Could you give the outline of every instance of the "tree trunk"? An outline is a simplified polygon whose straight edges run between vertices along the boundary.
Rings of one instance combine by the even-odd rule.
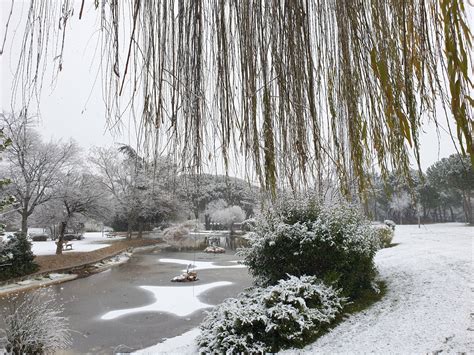
[[[137,238],[140,239],[142,238],[143,230],[143,221],[139,221],[138,224],[138,233]]]
[[[364,204],[363,202],[364,213],[367,218],[370,218],[374,216],[370,216],[370,211],[368,199],[365,199]]]
[[[210,224],[211,220],[210,222],[210,218],[209,214],[205,214],[205,230],[210,230],[211,228]]]
[[[132,239],[133,227],[133,222],[131,217],[129,217],[128,220],[128,226],[127,235],[127,239]]]
[[[28,229],[28,213],[26,212],[22,212],[21,217],[21,232],[27,235]]]
[[[473,210],[471,202],[471,191],[468,191],[467,194],[466,202],[467,216],[467,222],[472,225],[473,224],[474,224],[473,214]]]
[[[451,222],[454,222],[455,221],[454,214],[452,207],[453,206],[449,206],[451,218]]]
[[[63,244],[64,234],[67,226],[67,222],[65,221],[64,221],[60,223],[59,234],[57,242],[56,255],[61,255],[63,250]]]

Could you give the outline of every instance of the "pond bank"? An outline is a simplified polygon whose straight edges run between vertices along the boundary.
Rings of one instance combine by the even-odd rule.
[[[126,262],[130,257],[134,251],[143,251],[165,245],[160,240],[146,239],[133,240],[119,241],[108,247],[89,252],[73,253],[58,255],[36,256],[35,261],[40,265],[40,269],[35,273],[18,278],[5,281],[0,284],[0,297],[4,297],[13,293],[23,292],[39,288],[53,285],[92,275],[93,274],[104,271],[116,265]]]

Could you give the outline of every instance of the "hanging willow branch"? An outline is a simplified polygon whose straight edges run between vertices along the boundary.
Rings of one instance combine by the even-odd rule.
[[[217,149],[227,170],[231,162],[243,157],[245,168],[254,171],[266,189],[272,191],[279,185],[288,185],[294,188],[321,183],[330,171],[336,171],[341,190],[348,194],[356,188],[362,193],[367,187],[367,177],[375,161],[385,176],[391,168],[409,177],[409,154],[413,153],[419,165],[419,131],[425,119],[441,123],[436,114],[435,102],[440,101],[449,108],[457,124],[456,134],[462,152],[474,157],[472,136],[473,130],[472,34],[466,22],[466,8],[463,0],[359,0],[349,1],[327,0],[235,0],[143,1],[95,0],[102,19],[104,86],[109,124],[113,125],[122,120],[126,108],[138,116],[143,145],[152,145],[155,152],[164,150],[174,155],[182,167],[200,171]],[[29,91],[41,84],[37,69],[29,61],[36,48],[33,42],[24,41],[19,68],[19,82]],[[32,1],[25,37],[55,20],[54,8]],[[46,47],[43,42],[36,50],[42,54]]]

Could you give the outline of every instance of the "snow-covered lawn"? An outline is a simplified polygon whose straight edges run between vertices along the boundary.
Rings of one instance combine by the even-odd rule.
[[[384,298],[365,311],[351,316],[327,334],[302,350],[287,351],[288,354],[306,353],[311,354],[360,353],[430,353],[440,351],[474,353],[473,296],[473,250],[474,228],[455,223],[422,226],[419,230],[417,226],[397,226],[393,242],[400,245],[377,252],[376,261],[381,277],[387,282],[387,293]],[[193,342],[199,331],[195,329],[182,335],[141,351],[148,354],[167,353],[193,354],[198,352]]]
[[[80,240],[74,240],[69,243],[73,243],[73,249],[70,251],[77,252],[87,252],[95,250],[109,246],[111,244],[103,243],[105,241],[109,241],[110,239],[103,236],[101,232],[95,232],[91,233],[84,233],[84,239]],[[55,241],[49,240],[48,241],[38,242],[32,242],[32,250],[35,255],[54,255],[56,250],[56,246]],[[113,240],[120,239],[124,239],[124,237],[114,237]],[[68,250],[63,252],[66,253],[71,250]]]

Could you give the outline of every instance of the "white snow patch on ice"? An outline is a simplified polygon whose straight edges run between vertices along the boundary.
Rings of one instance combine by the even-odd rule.
[[[230,268],[245,268],[246,266],[242,264],[232,265],[218,265],[214,262],[199,261],[195,261],[179,259],[170,259],[164,258],[159,260],[159,262],[168,263],[172,263],[184,265],[192,265],[191,269],[196,270],[215,269]],[[231,263],[238,263],[238,261],[228,261]],[[187,270],[184,268],[183,272]]]
[[[222,286],[227,286],[232,284],[232,282],[224,281],[221,281],[203,285],[191,286],[162,287],[154,286],[141,286],[139,287],[152,293],[156,301],[149,305],[140,307],[117,310],[108,312],[101,317],[102,320],[111,320],[122,316],[144,312],[163,312],[172,313],[180,317],[183,317],[193,313],[198,310],[214,306],[201,302],[198,298],[201,294],[211,289]]]

